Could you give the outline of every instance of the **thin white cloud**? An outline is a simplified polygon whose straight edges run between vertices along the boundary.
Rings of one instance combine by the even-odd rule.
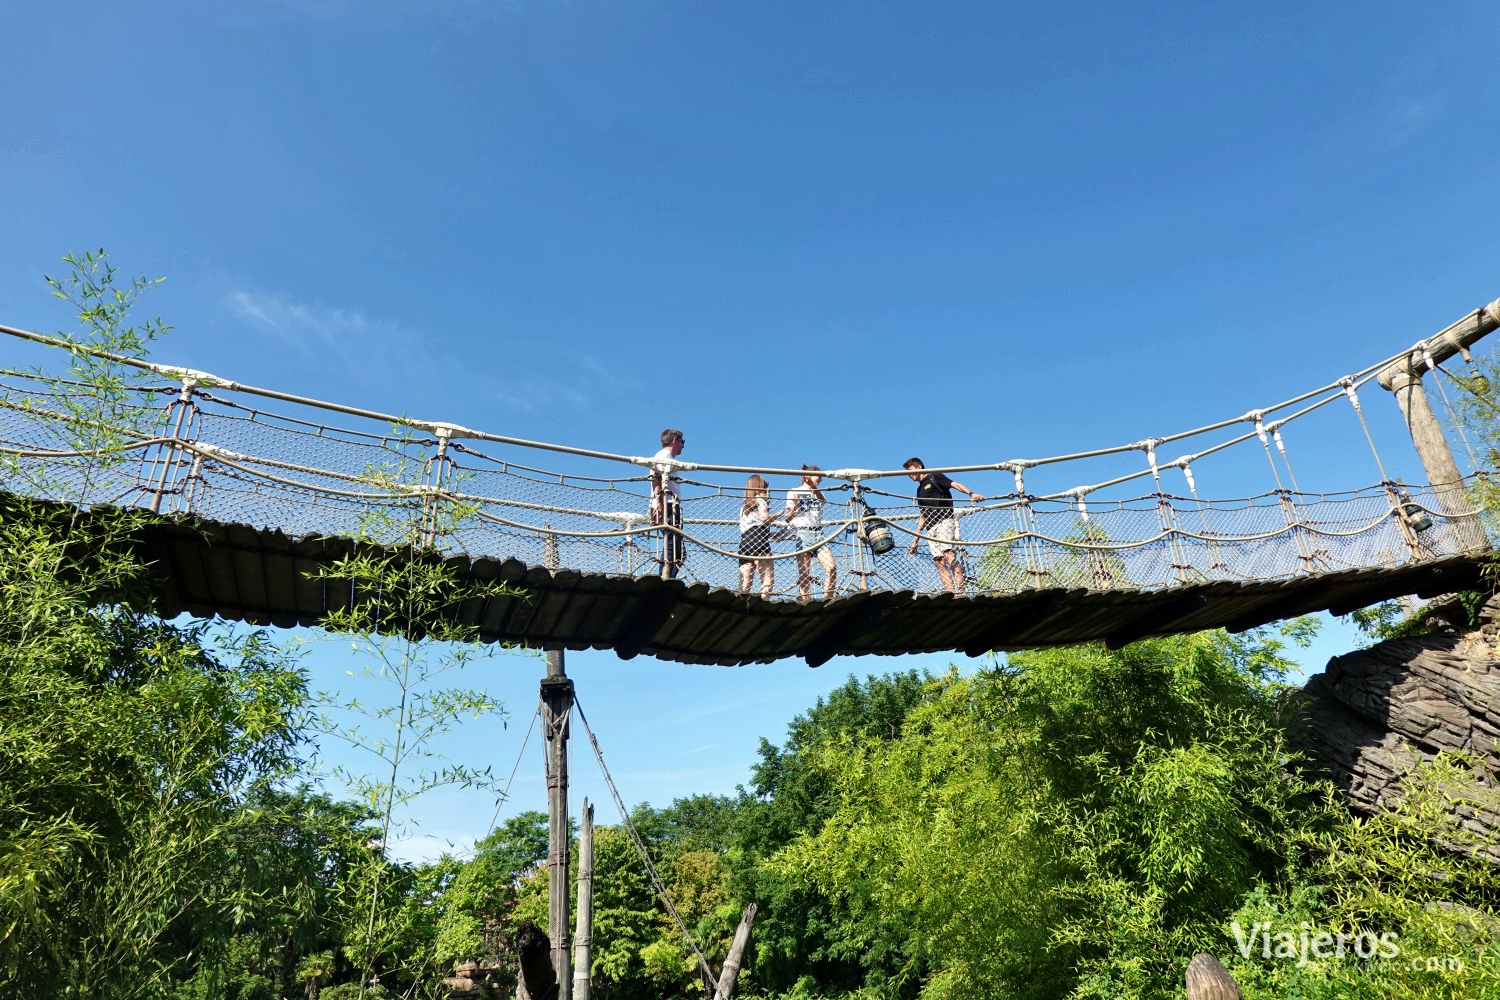
[[[454,391],[456,381],[466,383],[463,391],[507,409],[529,411],[552,407],[586,409],[603,398],[625,396],[639,391],[640,381],[628,371],[612,370],[586,354],[574,353],[546,338],[520,337],[495,354],[504,358],[505,378],[489,378],[473,358],[436,354],[431,345],[442,342],[427,331],[371,317],[362,309],[303,302],[272,292],[237,287],[224,296],[223,306],[234,319],[252,331],[275,340],[276,349],[295,351],[302,365],[325,370],[340,381],[383,387],[400,381],[409,398],[441,396]]]
[[[1385,129],[1385,149],[1392,150],[1403,145],[1412,139],[1433,118],[1435,110],[1431,103],[1408,100],[1400,104],[1388,114]]]
[[[352,359],[356,348],[377,337],[383,339],[400,332],[393,327],[378,329],[358,311],[296,303],[274,294],[237,290],[226,296],[225,304],[233,315],[255,328],[275,334],[285,345],[296,348],[312,358],[332,351],[348,364]]]

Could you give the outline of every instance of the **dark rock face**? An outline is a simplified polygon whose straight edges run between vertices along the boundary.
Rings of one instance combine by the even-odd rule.
[[[1500,662],[1496,649],[1500,603],[1493,599],[1485,609],[1478,630],[1464,632],[1450,630],[1416,638],[1392,640],[1331,659],[1324,673],[1311,677],[1303,690],[1310,698],[1304,744],[1311,757],[1326,768],[1356,811],[1368,813],[1388,808],[1398,802],[1400,778],[1418,762],[1446,751],[1466,751],[1481,757],[1492,766],[1500,768]]]

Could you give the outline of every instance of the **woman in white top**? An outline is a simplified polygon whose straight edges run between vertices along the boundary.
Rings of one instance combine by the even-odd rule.
[[[758,567],[761,580],[760,595],[767,599],[771,598],[774,582],[774,563],[771,557],[770,523],[783,515],[772,516],[770,512],[768,482],[761,475],[751,475],[747,482],[739,521],[741,535],[739,549],[740,593],[749,593]]]
[[[785,516],[796,533],[799,601],[805,604],[811,597],[811,562],[815,555],[824,572],[824,599],[833,598],[837,574],[835,559],[823,540],[822,509],[825,499],[820,489],[821,471],[817,466],[804,464],[802,468],[804,474],[800,486],[788,492]]]

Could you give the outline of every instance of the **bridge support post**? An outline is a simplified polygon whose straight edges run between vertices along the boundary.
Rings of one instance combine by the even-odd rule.
[[[1457,353],[1469,357],[1467,348],[1500,327],[1500,298],[1475,310],[1443,330],[1425,339],[1411,351],[1379,372],[1376,381],[1395,396],[1429,480],[1445,513],[1454,525],[1461,547],[1468,552],[1484,551],[1490,547],[1479,518],[1473,514],[1457,467],[1446,439],[1427,399],[1421,376]]]
[[[547,746],[547,763],[546,776],[549,812],[549,939],[558,990],[558,1000],[570,1000],[573,982],[570,971],[569,914],[569,834],[567,744],[569,733],[569,718],[573,702],[573,684],[565,675],[564,651],[559,649],[546,651],[547,673],[541,684],[544,730]]]
[[[574,946],[575,970],[573,981],[573,1000],[591,1000],[591,954],[593,914],[593,807],[585,797],[581,811],[580,840],[580,864],[577,887],[577,917]]]
[[[1462,477],[1445,436],[1429,402],[1419,373],[1409,368],[1381,374],[1379,382],[1393,392],[1429,481],[1446,516],[1453,525],[1462,549],[1467,552],[1485,551],[1488,544],[1483,527],[1466,493]]]

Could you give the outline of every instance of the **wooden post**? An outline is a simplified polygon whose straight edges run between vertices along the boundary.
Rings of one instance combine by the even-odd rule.
[[[570,1000],[572,986],[568,934],[569,888],[569,832],[567,755],[568,723],[573,701],[573,685],[565,674],[563,650],[550,650],[546,652],[547,674],[541,684],[546,739],[548,743],[546,774],[549,810],[549,937],[559,1000]]]
[[[1427,399],[1421,380],[1424,373],[1430,370],[1429,361],[1438,364],[1459,353],[1467,353],[1469,347],[1500,326],[1500,298],[1469,314],[1433,336],[1427,338],[1416,348],[1379,372],[1375,381],[1395,395],[1430,483],[1434,488],[1444,512],[1454,525],[1463,550],[1472,552],[1487,550],[1488,542],[1478,517],[1468,513],[1472,508],[1461,482],[1462,478],[1445,437]]]
[[[722,968],[713,1000],[729,1000],[733,993],[747,947],[757,908],[756,903],[750,903],[745,910]]]
[[[1409,370],[1401,370],[1391,374],[1388,387],[1394,394],[1426,474],[1444,513],[1454,526],[1464,552],[1484,551],[1488,546],[1483,528],[1464,487],[1462,477],[1445,436],[1427,398],[1420,374]]]
[[[581,811],[580,846],[577,897],[577,909],[574,950],[573,1000],[591,1000],[591,950],[593,903],[593,807],[585,797]]]
[[[1224,966],[1214,957],[1206,953],[1199,953],[1191,961],[1186,970],[1185,981],[1187,1000],[1243,1000],[1243,993]]]

